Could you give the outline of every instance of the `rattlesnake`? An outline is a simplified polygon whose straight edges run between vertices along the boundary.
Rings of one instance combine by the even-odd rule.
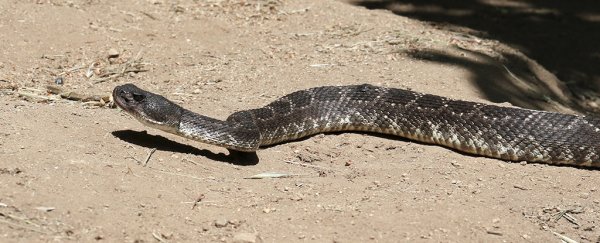
[[[463,152],[511,161],[524,161],[594,167],[600,167],[600,118],[498,106],[452,99],[400,89],[380,87],[366,84],[345,86],[324,86],[293,92],[261,108],[235,112],[224,121],[197,114],[178,105],[161,96],[141,89],[132,84],[126,84],[114,88],[113,97],[117,105],[146,125],[202,142],[216,145],[239,151],[255,151],[260,147],[297,139],[319,133],[341,131],[363,131],[396,135],[421,142],[441,145]]]

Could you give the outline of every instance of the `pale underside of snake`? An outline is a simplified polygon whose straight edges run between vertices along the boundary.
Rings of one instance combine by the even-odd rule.
[[[583,116],[498,106],[452,99],[400,89],[380,87],[366,84],[346,86],[326,86],[297,91],[282,97],[261,108],[239,111],[232,114],[224,121],[201,115],[188,110],[161,96],[141,89],[132,84],[126,84],[114,88],[113,97],[117,105],[146,125],[195,140],[239,151],[256,151],[261,147],[294,140],[319,133],[349,131],[361,131],[395,135],[425,143],[441,145],[467,153],[511,161],[524,161],[600,168],[600,119],[592,116]]]

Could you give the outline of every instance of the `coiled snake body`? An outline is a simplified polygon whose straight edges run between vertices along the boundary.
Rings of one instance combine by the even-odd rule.
[[[324,86],[293,92],[261,108],[235,112],[224,121],[204,116],[185,109],[161,96],[141,89],[131,84],[115,87],[113,94],[115,103],[143,123],[150,126],[199,141],[241,151],[256,151],[259,147],[293,140],[318,133],[340,131],[364,131],[396,135],[426,143],[436,144],[473,154],[513,161],[524,161],[594,167],[600,167],[600,118],[515,108],[502,107],[452,99],[400,89],[379,87],[366,84],[346,86]]]

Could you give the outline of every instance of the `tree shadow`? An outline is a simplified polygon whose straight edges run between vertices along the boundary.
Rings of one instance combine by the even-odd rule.
[[[501,61],[480,52],[456,48],[448,50],[422,50],[406,52],[407,56],[417,59],[449,65],[453,65],[465,68],[471,72],[470,82],[481,90],[487,100],[497,103],[508,103],[525,108],[541,110],[553,110],[567,112],[571,109],[579,110],[580,106],[570,101],[569,97],[564,94],[560,83],[550,77],[545,76],[543,71],[535,70],[537,65],[525,57],[512,53],[504,52],[500,54],[505,58]]]
[[[112,135],[126,142],[134,144],[142,147],[151,148],[155,148],[159,150],[180,153],[184,153],[202,156],[212,160],[239,165],[258,165],[259,159],[256,153],[248,153],[229,150],[230,153],[227,155],[223,153],[217,153],[204,149],[199,149],[195,147],[176,142],[159,135],[151,135],[144,131],[120,130],[118,131],[113,131]]]
[[[570,97],[577,99],[596,99],[600,90],[600,46],[598,42],[600,38],[600,1],[591,0],[569,1],[560,0],[526,1],[495,0],[489,1],[467,0],[349,0],[351,3],[371,9],[387,9],[397,14],[433,23],[438,28],[462,32],[481,37],[496,39],[517,49],[529,57],[535,60],[561,80],[567,89]],[[496,95],[487,93],[492,89],[482,86],[478,86],[489,96]]]

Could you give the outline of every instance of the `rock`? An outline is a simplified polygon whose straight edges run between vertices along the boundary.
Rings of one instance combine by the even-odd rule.
[[[108,57],[111,58],[115,58],[119,56],[120,55],[119,51],[115,50],[117,49],[112,48],[108,50]]]
[[[55,80],[55,84],[58,85],[63,85],[64,81],[64,78],[59,76],[59,78],[58,76]]]
[[[220,228],[224,227],[228,225],[228,220],[224,219],[216,219],[214,223],[215,227]]]
[[[237,243],[256,243],[261,242],[263,241],[259,238],[258,233],[247,233],[241,232],[243,233],[237,233],[234,235],[233,240],[232,242]]]
[[[50,212],[55,210],[55,207],[51,207],[42,206],[34,208],[36,209],[43,212]]]

